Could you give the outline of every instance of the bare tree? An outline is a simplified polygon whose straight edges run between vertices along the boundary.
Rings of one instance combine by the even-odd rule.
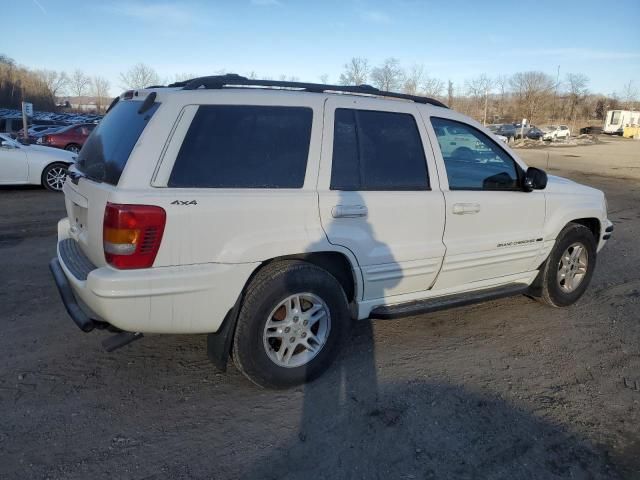
[[[380,66],[373,68],[371,75],[372,83],[378,88],[385,91],[398,91],[403,83],[405,77],[405,73],[397,59],[392,57],[385,60]]]
[[[635,86],[633,80],[628,80],[630,81],[624,85],[623,89],[622,98],[625,103],[627,109],[634,110],[635,103],[638,97],[638,90]]]
[[[407,94],[413,95],[417,95],[422,84],[424,79],[424,68],[422,65],[414,64],[405,75],[403,88],[403,92]]]
[[[440,97],[444,89],[444,82],[438,78],[432,77],[425,75],[422,81],[421,87],[425,96],[432,97]]]
[[[589,78],[583,74],[568,73],[566,77],[567,91],[569,103],[569,119],[573,119],[575,111],[579,106],[579,104],[583,102],[588,94],[588,90],[587,86],[589,82]]]
[[[534,119],[541,108],[552,96],[555,83],[552,77],[545,73],[537,71],[530,71],[516,73],[511,77],[510,82],[516,101],[519,110],[518,113],[531,121]]]
[[[72,74],[69,81],[69,85],[71,93],[76,96],[79,97],[86,95],[87,91],[90,86],[91,82],[91,78],[85,74],[80,69],[76,69]]]
[[[466,82],[467,95],[471,97],[475,107],[476,113],[483,112],[483,124],[486,124],[486,120],[488,111],[488,100],[489,94],[493,87],[493,80],[485,74],[481,74],[481,75]]]
[[[99,76],[95,76],[92,80],[91,88],[92,90],[92,94],[95,98],[96,104],[97,109],[99,113],[102,111],[103,107],[108,104],[110,84],[108,80],[104,78]]]
[[[197,77],[201,76],[193,73],[185,72],[174,74],[173,81],[167,81],[167,83],[171,83],[180,82],[192,79],[199,78]]]
[[[322,84],[328,84],[329,80],[329,75],[325,73],[319,76],[319,79]]]
[[[62,95],[69,82],[69,78],[66,73],[62,71],[58,72],[54,70],[48,70],[45,69],[36,71],[36,75],[45,83],[51,94],[54,99],[58,96]]]
[[[156,71],[143,63],[138,63],[132,67],[126,72],[120,74],[121,87],[125,89],[139,89],[158,84],[161,82]]]
[[[370,70],[369,64],[367,59],[360,57],[353,57],[349,62],[344,65],[344,71],[340,74],[339,81],[340,85],[357,85],[366,84],[369,76]]]

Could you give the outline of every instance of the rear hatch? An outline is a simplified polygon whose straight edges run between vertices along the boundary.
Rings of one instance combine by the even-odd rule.
[[[106,265],[103,247],[103,224],[105,208],[111,194],[115,190],[132,151],[140,136],[160,104],[140,100],[119,100],[91,133],[80,152],[76,164],[70,171],[70,181],[66,182],[64,188],[66,209],[70,224],[70,236],[78,242],[85,255],[97,266]]]

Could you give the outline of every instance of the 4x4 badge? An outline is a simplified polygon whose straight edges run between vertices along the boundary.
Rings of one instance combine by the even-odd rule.
[[[197,201],[195,200],[186,201],[180,200],[174,200],[174,201],[170,203],[173,205],[197,205]]]

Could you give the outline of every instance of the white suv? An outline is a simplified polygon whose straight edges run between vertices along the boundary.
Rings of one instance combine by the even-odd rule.
[[[67,310],[82,331],[104,328],[120,333],[103,342],[109,351],[149,333],[208,333],[208,356],[223,369],[230,355],[239,369],[257,384],[270,387],[291,387],[321,374],[334,357],[352,319],[387,318],[417,314],[508,295],[530,294],[553,306],[570,306],[584,293],[593,273],[597,254],[613,231],[602,192],[528,167],[512,151],[478,123],[431,99],[379,91],[369,86],[349,87],[255,80],[231,75],[200,78],[166,87],[125,92],[114,104],[83,147],[64,187],[67,215],[58,225],[58,254],[50,266]]]
[[[566,140],[570,138],[570,130],[568,126],[564,125],[557,126],[553,125],[549,125],[543,129],[543,140],[551,140],[553,141],[561,138]]]

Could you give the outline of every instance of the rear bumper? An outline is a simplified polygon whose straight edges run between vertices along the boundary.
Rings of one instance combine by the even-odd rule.
[[[147,333],[212,333],[218,330],[226,315],[233,306],[247,280],[258,264],[206,264],[133,270],[119,270],[109,267],[101,267],[91,270],[84,279],[75,276],[60,254],[60,244],[58,244],[58,256],[51,261],[50,267],[68,313],[83,331],[89,331],[96,326],[105,323],[124,331]]]
[[[93,330],[95,326],[93,321],[81,308],[76,299],[70,284],[68,281],[57,257],[51,260],[49,266],[63,303],[68,313],[76,325],[84,332],[89,332]]]

